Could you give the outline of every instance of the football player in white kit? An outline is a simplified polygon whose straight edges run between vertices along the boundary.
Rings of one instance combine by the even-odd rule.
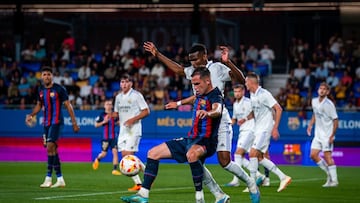
[[[311,152],[310,156],[313,161],[327,174],[327,180],[323,187],[336,187],[338,183],[336,167],[335,163],[332,157],[332,153],[334,145],[335,135],[336,131],[338,127],[338,117],[334,103],[326,96],[329,94],[330,89],[328,85],[324,82],[319,85],[318,91],[318,97],[312,99],[312,104],[313,114],[307,129],[307,133],[310,137],[311,135],[312,126],[315,124],[315,128],[314,137],[311,144]],[[321,150],[324,154],[324,160],[319,155]]]
[[[222,51],[222,62],[224,63],[208,61],[207,56],[207,51],[205,46],[201,44],[196,44],[189,50],[189,61],[191,62],[191,66],[185,68],[179,64],[160,53],[156,47],[152,42],[145,42],[143,46],[145,50],[149,52],[154,56],[155,56],[169,68],[177,74],[185,77],[191,81],[191,75],[195,68],[203,67],[207,67],[211,74],[211,80],[214,86],[219,88],[219,89],[224,95],[225,82],[229,81],[233,78],[240,83],[244,83],[244,76],[240,70],[228,59],[228,48],[223,46],[221,47]],[[221,123],[219,128],[218,135],[217,155],[220,165],[226,170],[232,173],[245,182],[248,186],[250,190],[250,197],[252,202],[260,202],[260,194],[258,189],[254,180],[250,178],[246,172],[237,164],[231,160],[231,155],[232,135],[233,135],[230,116],[227,109],[223,108]],[[204,183],[216,198],[215,203],[229,202],[230,197],[222,191],[206,167],[204,167]],[[171,102],[166,105],[166,109],[175,108],[180,105],[185,104],[190,102],[194,96],[175,102]]]
[[[249,170],[249,160],[245,158],[245,154],[249,152],[255,138],[254,134],[254,130],[255,124],[253,118],[247,119],[247,117],[252,111],[251,102],[250,98],[245,96],[245,86],[241,84],[238,84],[233,87],[234,95],[235,100],[233,104],[233,111],[232,122],[233,124],[237,123],[239,126],[239,134],[237,142],[237,146],[234,157],[234,160],[237,164],[246,168]],[[232,187],[239,186],[239,179],[235,175],[230,183],[225,184],[225,186]],[[258,180],[264,180],[265,176],[258,172],[257,173],[257,177],[261,178]]]
[[[122,75],[120,83],[121,91],[115,98],[114,111],[113,116],[119,118],[119,122],[120,128],[118,139],[118,151],[121,152],[122,157],[135,154],[138,150],[139,145],[142,134],[142,127],[141,120],[150,114],[150,110],[142,94],[136,90],[132,88],[133,82],[129,75],[126,74]],[[134,187],[127,189],[130,191],[138,191],[141,187],[142,182],[138,174],[131,177],[135,183]],[[145,167],[143,163],[141,163],[143,171]]]
[[[264,153],[268,150],[269,145],[271,136],[275,139],[278,139],[279,135],[278,127],[280,122],[282,111],[281,107],[269,91],[259,86],[259,76],[254,73],[249,73],[245,80],[245,84],[247,88],[250,92],[250,96],[253,113],[249,115],[246,119],[255,118],[255,126],[254,131],[255,139],[249,153],[250,161],[250,176],[255,179],[258,168],[259,163],[274,173],[279,177],[280,181],[280,185],[277,191],[280,192],[285,189],[287,185],[291,183],[291,177],[286,175],[270,160],[264,157]],[[273,116],[273,110],[275,113]]]

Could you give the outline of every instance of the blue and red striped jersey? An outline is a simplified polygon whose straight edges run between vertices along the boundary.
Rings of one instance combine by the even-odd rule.
[[[53,124],[59,124],[63,123],[62,105],[64,101],[68,100],[68,95],[66,89],[62,86],[58,84],[54,83],[52,87],[50,88],[45,88],[43,85],[39,87],[38,97],[38,101],[40,101],[44,110],[44,126],[49,126]]]
[[[115,139],[117,134],[116,133],[115,126],[116,128],[116,123],[118,120],[118,118],[115,118],[111,117],[108,122],[104,125],[103,126],[103,139],[107,140],[110,139]],[[102,112],[95,120],[97,123],[102,122],[107,114],[106,112]]]
[[[193,125],[191,129],[188,133],[188,137],[193,139],[194,138],[200,137],[209,138],[213,138],[217,136],[219,126],[221,118],[221,116],[214,118],[207,117],[203,119],[196,117],[196,112],[197,110],[201,110],[210,111],[212,108],[212,104],[214,103],[218,103],[223,104],[223,100],[222,95],[218,88],[214,88],[212,91],[205,95],[197,96],[195,102],[194,101],[192,120],[193,118]]]

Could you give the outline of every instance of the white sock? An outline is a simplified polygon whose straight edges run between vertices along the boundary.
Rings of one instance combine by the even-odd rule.
[[[133,179],[134,183],[138,185],[138,184],[142,184],[142,182],[139,175],[136,175],[131,177]]]
[[[330,165],[332,166],[328,166],[330,178],[331,178],[331,181],[336,182],[338,182],[337,173],[337,169],[336,165]]]
[[[137,195],[138,194],[143,197],[148,198],[149,196],[149,190],[145,188],[141,187],[142,188],[138,191]]]
[[[329,169],[327,164],[322,158],[320,161],[316,163],[326,174],[327,176],[331,175],[329,173]]]
[[[220,187],[216,182],[213,177],[210,171],[204,165],[203,170],[204,168],[203,184],[208,187],[210,191],[215,197],[216,198],[221,198],[224,193]]]
[[[199,191],[196,191],[195,195],[195,199],[198,200],[200,200],[204,199],[204,195],[203,190]]]
[[[258,161],[257,157],[251,157],[249,161],[249,165],[250,177],[254,179],[255,181],[256,179],[256,173],[258,170]]]
[[[250,170],[249,167],[250,162],[249,161],[247,158],[243,157],[242,160],[242,166],[248,169],[249,170]]]
[[[250,178],[248,174],[245,172],[243,168],[242,168],[234,162],[230,162],[224,169],[231,172],[231,173],[235,175],[240,179],[244,181],[248,187],[251,193],[256,193],[257,191],[255,181],[255,179]]]
[[[286,176],[271,160],[264,158],[261,162],[260,160],[260,164],[267,168],[268,170],[272,172],[278,176],[280,180],[283,180]]]

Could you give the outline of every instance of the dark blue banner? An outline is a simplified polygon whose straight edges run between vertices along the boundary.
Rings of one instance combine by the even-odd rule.
[[[167,111],[152,111],[150,115],[143,120],[143,136],[147,138],[166,138],[168,139],[186,135],[192,125],[191,112]],[[42,128],[43,116],[42,112],[37,115],[37,124],[32,128],[27,127],[24,122],[26,114],[30,113],[30,110],[0,110],[1,117],[0,128],[0,136],[32,136],[37,135],[42,132]],[[306,119],[299,117],[297,112],[283,112],[281,123],[279,129],[281,137],[281,140],[307,140],[312,139],[306,135],[307,126],[312,114],[309,111],[306,115]],[[80,127],[80,132],[75,136],[73,132],[70,118],[64,109],[65,120],[64,121],[65,125],[63,131],[65,137],[79,136],[82,137],[98,137],[102,132],[101,128],[94,128],[95,119],[102,111],[75,111],[77,121]],[[336,135],[336,141],[360,141],[360,113],[347,113],[339,112],[339,128]],[[234,138],[236,139],[238,132],[238,126],[234,124]]]

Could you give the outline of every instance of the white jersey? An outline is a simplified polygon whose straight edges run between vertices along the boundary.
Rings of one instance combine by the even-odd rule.
[[[219,62],[208,61],[207,65],[206,66],[210,72],[211,81],[213,86],[218,88],[222,93],[224,95],[225,84],[227,81],[231,81],[230,73],[229,75],[230,70],[228,67],[223,64]],[[228,111],[227,108],[223,108],[222,117],[222,122],[226,122],[231,123],[231,119]],[[187,79],[191,80],[191,76],[193,72],[196,69],[192,66],[190,66],[184,68],[184,72]]]
[[[338,118],[338,117],[335,106],[331,100],[326,97],[321,101],[323,102],[319,102],[319,97],[317,97],[312,99],[312,106],[315,118],[315,137],[320,138],[318,139],[328,140],[333,130],[333,120]]]
[[[133,124],[130,128],[124,126],[124,122],[133,117],[139,114],[140,114],[141,111],[145,109],[149,109],[149,108],[142,94],[139,92],[131,88],[126,94],[125,94],[121,92],[117,95],[115,100],[114,111],[118,113],[119,117],[120,129],[119,135],[124,135],[125,131],[129,132],[133,135],[142,135],[142,129],[141,120],[138,121]]]
[[[237,121],[246,117],[250,114],[252,110],[251,101],[249,98],[243,96],[240,101],[235,101],[233,105],[233,116],[232,118],[237,120]],[[250,119],[243,123],[239,128],[239,132],[252,131],[254,131],[255,123],[254,124],[254,119]]]
[[[272,112],[272,108],[277,102],[270,92],[260,86],[259,86],[255,93],[250,93],[251,102],[253,113],[254,111],[255,123],[255,134],[257,134],[265,131],[270,133],[272,131],[274,124],[274,120]]]

